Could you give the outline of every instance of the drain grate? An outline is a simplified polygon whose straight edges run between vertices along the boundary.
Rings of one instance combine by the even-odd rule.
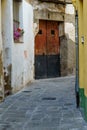
[[[43,98],[41,99],[43,100],[56,100],[56,97],[45,97]]]
[[[42,89],[40,88],[33,88],[36,89]]]
[[[28,93],[33,92],[31,91],[25,91],[27,90],[21,92]]]

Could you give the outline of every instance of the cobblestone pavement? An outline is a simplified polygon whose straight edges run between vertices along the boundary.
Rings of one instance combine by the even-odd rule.
[[[25,89],[24,89],[20,92],[11,96],[7,97],[5,101],[0,104],[0,130],[87,130],[87,124],[82,117],[80,111],[76,108],[75,99],[74,87],[75,85],[74,77],[67,77],[63,78],[55,78],[51,79],[39,80],[34,81],[31,85],[27,85]]]

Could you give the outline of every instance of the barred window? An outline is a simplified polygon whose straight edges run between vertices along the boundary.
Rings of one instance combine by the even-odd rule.
[[[13,34],[18,28],[22,28],[21,29],[23,28],[23,18],[22,14],[23,16],[22,9],[22,0],[13,0],[13,32],[14,30]],[[21,42],[20,39],[16,40],[14,38],[14,42],[17,41],[17,42]],[[23,37],[21,39],[23,42]]]

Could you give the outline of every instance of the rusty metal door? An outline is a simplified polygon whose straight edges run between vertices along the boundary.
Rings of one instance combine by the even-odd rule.
[[[58,26],[58,22],[50,21],[40,20],[39,23],[39,31],[35,39],[35,78],[42,78],[55,77],[60,76],[60,65],[59,50],[59,41]]]

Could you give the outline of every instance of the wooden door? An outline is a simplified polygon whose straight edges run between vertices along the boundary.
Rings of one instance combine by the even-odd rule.
[[[58,26],[58,22],[50,21],[40,20],[39,25],[39,31],[35,39],[35,78],[43,78],[52,77],[56,77],[60,75],[60,67],[59,52],[59,41]]]

